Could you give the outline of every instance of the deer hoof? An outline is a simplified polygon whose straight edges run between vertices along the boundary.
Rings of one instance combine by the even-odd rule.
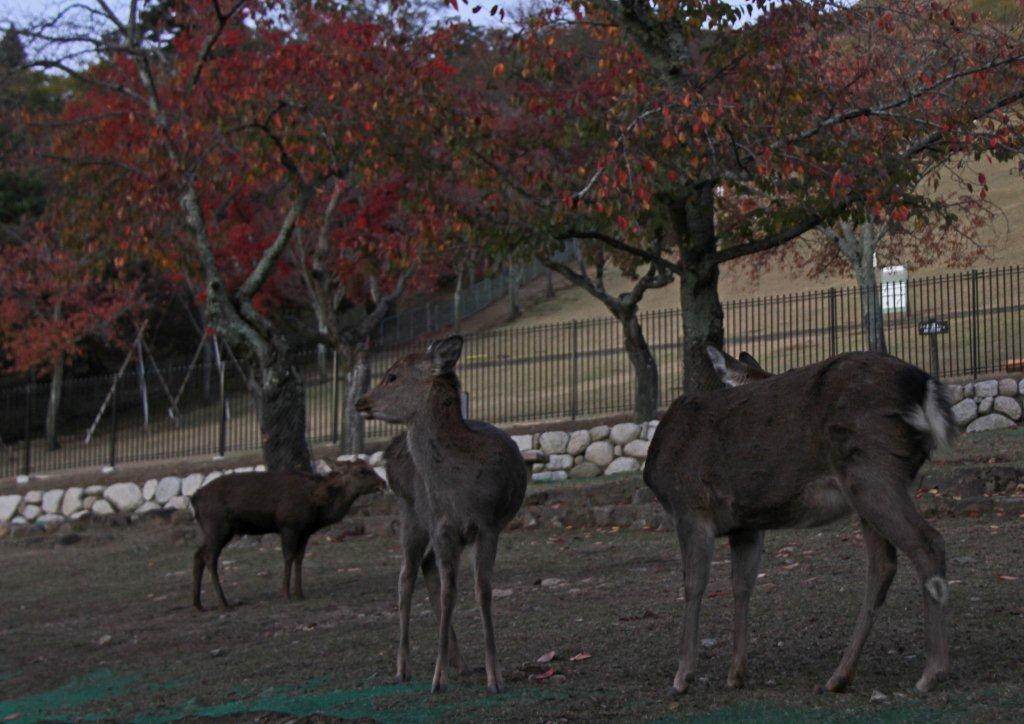
[[[500,683],[488,684],[487,689],[488,693],[494,695],[501,694],[504,690],[503,684],[499,682]]]
[[[443,682],[433,682],[431,688],[431,694],[440,694],[445,692],[447,688],[447,684]]]
[[[932,691],[937,683],[945,679],[946,673],[943,671],[926,671],[921,677],[916,684],[914,689],[920,694],[927,694]]]
[[[673,684],[668,687],[667,692],[667,697],[671,702],[679,698],[685,694],[688,688],[688,685],[684,685],[683,689],[679,689]]]
[[[845,677],[833,676],[827,683],[824,688],[819,690],[822,693],[840,693],[845,692],[851,680]]]
[[[743,674],[730,674],[727,678],[727,687],[733,689],[743,688],[745,683],[745,678]]]

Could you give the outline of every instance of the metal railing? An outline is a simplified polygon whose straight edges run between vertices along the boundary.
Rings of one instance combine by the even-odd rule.
[[[161,369],[163,381],[149,377],[156,371],[147,369],[144,387],[133,369],[125,373],[89,444],[84,434],[112,385],[112,375],[65,380],[60,425],[60,449],[50,450],[43,434],[48,382],[0,387],[0,476],[260,449],[259,415],[241,370],[231,365],[190,374],[184,365]],[[635,379],[624,348],[619,322],[609,317],[558,324],[502,329],[467,336],[459,371],[473,417],[499,424],[600,417],[632,411]],[[1024,363],[1024,301],[1020,266],[913,279],[901,291],[901,309],[885,311],[881,316],[888,352],[945,378],[974,378],[980,375],[1018,371]],[[846,288],[727,302],[724,306],[727,350],[751,352],[768,370],[778,372],[867,346],[862,314],[865,293],[872,300],[887,298],[888,290]],[[342,434],[344,383],[332,362],[311,351],[296,356],[306,387],[308,435],[312,444],[336,442]],[[682,392],[682,323],[679,309],[644,312],[639,318],[661,375],[660,406],[664,407]],[[374,380],[398,357],[423,346],[422,342],[376,346],[370,357]],[[368,423],[367,439],[382,439],[398,428],[375,421]],[[934,320],[946,322],[947,333],[923,336],[919,325]],[[164,389],[182,392],[174,407]],[[142,415],[144,396],[148,403],[148,425]]]

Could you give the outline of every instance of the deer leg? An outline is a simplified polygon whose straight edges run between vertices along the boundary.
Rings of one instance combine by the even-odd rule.
[[[229,540],[208,540],[206,544],[206,565],[209,569],[215,590],[221,602],[222,606],[225,610],[229,610],[233,607],[227,600],[220,581],[218,568],[220,552]]]
[[[205,553],[205,543],[195,551],[193,559],[193,605],[198,610],[203,610],[201,599],[202,577],[204,572],[206,552]]]
[[[302,567],[307,546],[309,540],[309,536],[305,536],[298,541],[294,563],[293,595],[297,600],[305,600],[302,583]]]
[[[854,478],[851,493],[855,509],[870,526],[909,558],[920,578],[924,605],[926,656],[925,669],[915,688],[922,693],[929,692],[936,682],[945,678],[949,668],[949,654],[944,612],[948,598],[949,588],[946,579],[944,542],[941,534],[924,520],[916,509],[907,491],[909,485],[901,479],[879,485],[877,479],[858,480]]]
[[[399,578],[399,643],[397,655],[395,678],[397,682],[406,682],[412,680],[409,662],[409,627],[413,594],[418,571],[429,540],[427,532],[402,524],[402,538],[403,558]],[[432,601],[437,616],[436,601]]]
[[[731,688],[743,687],[747,666],[748,628],[749,601],[756,581],[763,549],[764,531],[742,531],[730,534],[731,573],[734,602],[733,637],[733,656],[726,684]]]
[[[699,617],[702,598],[707,585],[714,548],[714,531],[711,523],[700,519],[677,520],[677,534],[681,549],[684,574],[684,605],[683,628],[679,666],[673,682],[671,693],[675,696],[684,693],[693,679],[696,660]]]
[[[461,547],[453,536],[441,532],[431,537],[431,546],[436,556],[440,581],[439,598],[439,622],[438,649],[431,689],[432,694],[443,692],[447,686],[447,672],[446,667],[449,654],[449,642],[456,599],[457,577]]]
[[[897,569],[896,548],[862,519],[861,524],[867,556],[867,578],[864,598],[850,643],[837,669],[827,683],[825,689],[830,692],[840,692],[846,689],[853,678],[860,653],[872,627],[877,612],[884,602]]]
[[[428,593],[428,598],[436,619],[440,622],[440,584],[436,557],[432,551],[428,551],[422,562],[422,570]],[[450,631],[449,648],[449,664],[462,676],[466,676],[472,673],[470,669],[464,662],[461,655],[454,626],[453,624]]]
[[[485,664],[488,692],[494,694],[500,693],[503,689],[503,682],[497,658],[492,612],[492,575],[497,552],[497,533],[487,533],[479,536],[476,542],[474,554],[474,563],[475,593],[482,620],[485,646]]]
[[[298,536],[288,529],[281,532],[281,542],[284,564],[284,568],[281,591],[284,598],[290,601],[291,595],[290,593],[292,568],[298,552],[299,544]]]

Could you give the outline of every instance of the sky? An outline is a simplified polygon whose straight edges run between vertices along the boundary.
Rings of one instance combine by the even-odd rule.
[[[0,22],[5,27],[10,22],[20,23],[30,19],[48,15],[66,3],[58,0],[0,0]],[[472,0],[469,6],[460,2],[459,16],[474,23],[489,24],[498,22],[489,15],[490,8],[495,4],[507,10],[517,4],[517,0]],[[475,15],[471,11],[473,6],[478,4],[482,6],[482,10]],[[449,8],[445,12],[454,16],[454,11]],[[114,0],[113,5],[122,4]]]

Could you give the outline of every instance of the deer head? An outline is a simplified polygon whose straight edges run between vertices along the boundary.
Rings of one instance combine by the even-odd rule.
[[[324,477],[314,493],[314,502],[319,505],[328,505],[331,501],[340,502],[351,502],[363,495],[384,491],[386,487],[386,483],[374,470],[369,464],[361,460],[338,462],[333,470]]]
[[[432,396],[442,404],[459,405],[459,384],[453,370],[460,357],[463,345],[463,337],[456,335],[431,343],[424,353],[412,354],[400,359],[387,370],[376,387],[356,402],[356,408],[364,418],[397,423],[407,423],[424,410]]]
[[[764,370],[754,358],[746,352],[742,352],[738,360],[734,358],[713,346],[708,346],[706,350],[716,372],[723,383],[729,387],[734,387],[764,379],[773,375]]]

